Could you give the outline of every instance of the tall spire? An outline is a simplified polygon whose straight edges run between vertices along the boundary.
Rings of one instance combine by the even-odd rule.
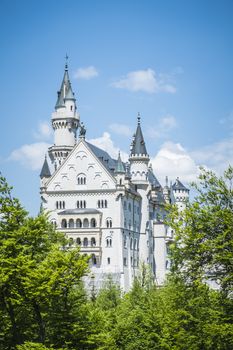
[[[118,157],[117,164],[116,162],[115,174],[123,174],[125,173],[125,169],[123,163],[121,159],[120,153],[119,151]]]
[[[131,155],[148,155],[145,144],[141,128],[140,122],[141,120],[140,113],[138,113],[138,118],[137,116],[138,122],[136,133],[133,142],[131,151]]]
[[[55,109],[66,106],[65,105],[65,100],[71,100],[75,101],[74,93],[73,93],[70,80],[69,78],[68,67],[68,57],[66,54],[65,60],[66,58],[65,69],[64,74],[60,90],[58,92],[57,103],[56,101]]]

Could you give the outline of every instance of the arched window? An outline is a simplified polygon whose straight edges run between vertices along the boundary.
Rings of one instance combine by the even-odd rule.
[[[106,223],[106,227],[108,228],[112,228],[112,219],[111,218],[107,218]]]
[[[124,236],[124,248],[127,248],[127,239],[125,235]]]
[[[73,238],[69,238],[69,244],[68,242],[69,246],[72,246],[74,243]]]
[[[59,209],[59,204],[57,200],[56,203],[56,209]]]
[[[81,241],[80,237],[77,237],[76,240],[76,244],[80,246],[81,245]]]
[[[134,239],[134,250],[137,250],[137,241],[138,240]]]
[[[111,237],[107,237],[106,240],[106,247],[112,247],[112,238]]]
[[[63,200],[62,205],[63,209],[65,209],[65,202]]]
[[[78,200],[77,203],[77,208],[79,208],[80,204]]]
[[[67,228],[67,223],[66,219],[62,219],[61,224],[62,229],[63,228]]]
[[[80,185],[85,185],[86,183],[86,175],[82,173],[78,175],[77,178],[77,184]]]
[[[56,229],[57,225],[56,220],[54,219],[52,219],[51,222],[55,229]]]
[[[92,259],[92,264],[95,265],[97,264],[97,260],[95,254],[92,254],[91,261]]]
[[[101,200],[101,208],[105,207],[104,206],[104,202],[105,201]]]
[[[84,201],[83,206],[85,209],[86,207],[86,201]]]
[[[77,228],[81,228],[82,226],[82,221],[79,219],[77,219],[76,222],[76,226]]]
[[[71,219],[69,221],[69,228],[74,228],[74,221],[75,220]]]
[[[83,246],[86,247],[88,246],[88,238],[85,237],[83,241]]]
[[[130,242],[130,248],[132,251],[133,247],[133,239],[131,237]]]
[[[104,203],[104,207],[107,208],[107,200],[105,200]]]
[[[93,218],[91,220],[91,227],[94,228],[96,227],[96,220],[97,219]]]
[[[84,228],[88,228],[89,226],[89,221],[86,217],[83,222],[83,226]]]
[[[91,239],[91,246],[94,247],[96,246],[96,240],[93,236]]]
[[[100,208],[100,200],[98,200],[98,208]]]

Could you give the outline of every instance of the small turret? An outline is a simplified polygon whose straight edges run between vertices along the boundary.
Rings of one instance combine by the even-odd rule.
[[[132,178],[132,182],[139,184],[142,183],[142,184],[147,182],[148,178],[148,164],[150,159],[146,149],[146,147],[141,128],[140,119],[140,114],[138,114],[138,123],[137,127],[136,132],[131,145],[131,151],[129,159],[130,165],[130,169]]]
[[[172,189],[176,204],[177,204],[180,210],[183,210],[186,206],[186,204],[189,198],[189,189],[182,184],[178,177],[177,178],[175,182],[171,187],[171,189]]]
[[[163,191],[164,199],[166,203],[170,203],[170,189],[168,185],[168,176],[166,176],[165,181],[165,185],[163,189]]]
[[[47,156],[45,154],[45,158],[42,168],[40,175],[41,180],[41,184],[43,187],[46,181],[51,175],[51,174],[47,160]]]
[[[125,177],[126,171],[123,163],[121,159],[120,153],[119,151],[118,158],[115,169],[114,173],[117,180],[117,185],[123,185]]]

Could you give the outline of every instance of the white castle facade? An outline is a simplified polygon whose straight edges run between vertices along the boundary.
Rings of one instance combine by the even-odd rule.
[[[59,91],[54,113],[52,115],[52,125],[54,132],[54,145],[48,148],[49,162],[45,159],[41,172],[41,199],[43,209],[49,211],[50,219],[59,231],[64,232],[69,238],[69,244],[71,248],[78,245],[83,253],[91,256],[90,262],[92,277],[88,281],[95,282],[97,289],[109,273],[119,283],[122,289],[126,291],[131,287],[133,279],[139,272],[142,261],[149,265],[154,278],[159,285],[163,283],[169,264],[167,253],[173,237],[173,231],[164,224],[165,211],[164,207],[165,203],[177,203],[180,209],[184,208],[189,195],[189,190],[177,179],[173,185],[162,187],[153,172],[144,140],[139,117],[135,135],[132,141],[128,163],[123,163],[119,154],[118,159],[113,159],[109,154],[86,141],[85,136],[86,131],[77,111],[76,102],[69,78],[68,68],[66,63],[63,80]],[[75,136],[79,130],[79,137]]]

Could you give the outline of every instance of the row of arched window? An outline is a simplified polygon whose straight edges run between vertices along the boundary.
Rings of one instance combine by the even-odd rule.
[[[107,208],[107,200],[98,200],[97,205],[98,208]]]
[[[56,201],[56,209],[65,209],[65,201]]]
[[[136,239],[130,238],[130,249],[133,250],[139,250],[139,241]],[[127,248],[127,238],[128,237],[124,236],[124,248]]]
[[[75,222],[74,219],[68,219],[70,220],[64,219],[62,219],[61,223],[61,227],[64,228],[90,228],[88,227],[95,228],[97,225],[97,223],[95,218],[93,218],[89,221],[90,220],[86,218],[82,221],[81,219],[77,219]]]
[[[87,237],[84,237],[82,241],[80,237],[78,237],[74,240],[73,238],[69,238],[69,246],[73,246],[74,244],[85,247],[92,246],[90,247],[95,247],[96,245],[96,241],[95,237],[91,237],[91,238],[89,241]]]
[[[78,209],[82,209],[83,208],[85,209],[87,206],[86,201],[84,200],[78,200],[76,204]],[[98,200],[97,205],[98,208],[107,208],[108,204],[107,200]],[[56,209],[65,209],[65,201],[56,201],[55,205]]]
[[[77,208],[86,208],[86,201],[84,200],[79,200],[81,201],[77,201]]]

